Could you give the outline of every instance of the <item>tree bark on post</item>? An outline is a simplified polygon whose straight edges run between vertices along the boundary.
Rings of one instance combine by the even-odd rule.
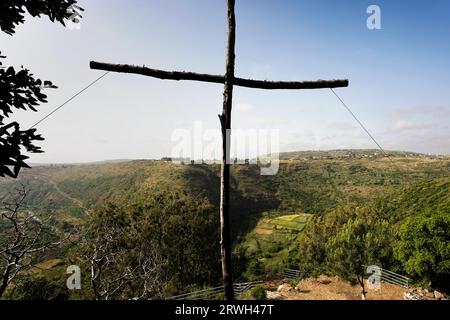
[[[225,299],[228,300],[234,300],[234,295],[231,264],[231,247],[230,224],[230,192],[229,188],[230,170],[230,149],[229,147],[231,135],[231,116],[235,60],[235,0],[227,0],[228,37],[227,46],[227,53],[226,72],[224,78],[223,109],[222,113],[219,117],[221,125],[222,143],[221,185],[220,198],[220,222],[221,238],[220,242],[222,261],[222,271]]]
[[[91,69],[130,74],[134,74],[151,77],[163,80],[171,80],[180,81],[185,80],[224,84],[224,75],[198,73],[185,71],[170,71],[150,68],[143,66],[138,66],[126,64],[114,64],[94,61],[90,61],[90,65]],[[235,77],[233,79],[233,86],[238,86],[247,88],[271,90],[294,90],[315,89],[334,88],[347,87],[350,82],[346,79],[325,80],[309,81],[281,81],[259,80]]]

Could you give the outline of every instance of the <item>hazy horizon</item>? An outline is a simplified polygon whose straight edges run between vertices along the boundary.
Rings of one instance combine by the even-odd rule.
[[[66,165],[64,164],[71,165],[101,163],[106,162],[104,163],[123,162],[129,161],[152,160],[160,160],[163,158],[170,158],[170,155],[163,155],[162,157],[156,158],[128,158],[118,159],[120,158],[112,159],[103,159],[81,162],[30,162],[29,164],[30,166],[43,165]],[[351,148],[347,149],[326,149],[307,150],[285,151],[280,151],[280,154],[288,153],[303,152],[325,152],[338,151],[357,150],[377,151],[381,153],[381,150],[373,148],[367,148],[353,149]],[[409,153],[421,155],[437,156],[446,157],[450,157],[450,154],[427,153],[423,153],[409,150],[384,150],[386,153],[395,152]],[[206,161],[219,160],[206,158],[208,159],[202,159]]]

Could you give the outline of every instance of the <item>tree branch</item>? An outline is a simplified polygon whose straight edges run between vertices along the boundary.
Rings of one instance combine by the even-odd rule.
[[[25,199],[27,196],[27,188],[21,184],[21,188],[17,190],[18,194],[13,199],[13,203],[4,202],[4,207],[0,209],[0,221],[5,224],[4,238],[0,243],[0,259],[4,261],[0,266],[2,273],[0,276],[0,297],[3,295],[8,285],[18,277],[21,271],[33,267],[33,259],[40,252],[44,252],[46,249],[58,246],[66,240],[64,239],[69,239],[70,234],[66,238],[62,237],[57,241],[45,240],[44,234],[53,235],[46,231],[46,224],[32,212],[26,210],[25,203]]]
[[[114,64],[91,61],[90,64],[90,68],[92,69],[116,72],[123,73],[138,74],[165,80],[174,80],[178,81],[182,80],[186,80],[206,82],[224,84],[224,76],[220,75],[203,74],[190,72],[178,71],[167,71],[149,68],[123,64]],[[349,83],[348,79],[308,81],[272,81],[258,80],[238,78],[234,78],[233,83],[236,86],[260,89],[290,89],[294,90],[305,89],[317,89],[330,88],[347,87]]]

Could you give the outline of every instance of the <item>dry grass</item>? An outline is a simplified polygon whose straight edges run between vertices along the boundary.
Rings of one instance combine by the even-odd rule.
[[[21,274],[26,275],[30,275],[35,274],[43,270],[47,270],[51,269],[61,263],[63,261],[60,259],[50,259],[36,265],[30,269],[21,273]]]
[[[360,287],[359,285],[352,285],[348,282],[344,281],[337,277],[322,276],[315,278],[309,278],[300,281],[297,286],[297,290],[281,292],[281,299],[286,300],[361,300]],[[382,283],[380,289],[376,291],[367,289],[367,300],[403,300],[404,288],[390,284]],[[270,290],[274,290],[275,286],[280,284],[280,282],[276,283],[267,284]]]
[[[259,229],[259,228],[255,230],[255,233],[259,235],[269,235],[273,233],[273,230],[265,229]]]

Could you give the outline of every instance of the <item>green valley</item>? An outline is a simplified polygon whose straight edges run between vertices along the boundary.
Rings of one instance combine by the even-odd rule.
[[[388,222],[394,235],[409,217],[435,212],[450,214],[450,158],[400,152],[390,152],[391,158],[382,157],[376,150],[339,150],[326,152],[298,152],[281,154],[279,172],[272,176],[261,176],[258,165],[232,165],[231,216],[235,274],[235,278],[251,280],[276,274],[282,268],[302,269],[309,274],[314,269],[326,274],[335,274],[322,257],[327,250],[316,245],[325,241],[354,219],[356,224],[361,214],[366,217],[378,216]],[[0,180],[0,200],[7,202],[21,183],[29,190],[26,203],[28,209],[44,215],[52,215],[60,232],[73,234],[75,239],[80,239],[79,230],[96,224],[99,229],[123,220],[127,224],[116,226],[130,235],[122,239],[127,243],[143,243],[148,240],[162,256],[164,263],[174,274],[173,278],[162,277],[162,296],[176,294],[186,290],[218,285],[220,271],[217,243],[219,192],[219,164],[184,165],[161,160],[135,160],[79,165],[43,165],[22,171],[18,180],[6,178]],[[45,268],[33,275],[49,277],[61,285],[64,278],[64,265],[74,261],[80,261],[80,248],[75,240],[75,247],[68,246],[40,257]],[[401,271],[405,270],[393,257],[394,240],[389,256],[383,260],[388,267]],[[211,249],[207,263],[190,245],[201,250]],[[192,270],[192,277],[186,277],[180,271],[183,265],[189,265]],[[209,234],[213,247],[201,239]],[[196,218],[195,211],[198,207],[204,216]],[[195,235],[182,227],[189,225],[190,230],[198,230]],[[93,292],[87,291],[82,296],[92,298]],[[173,253],[168,248],[178,248]],[[182,258],[188,253],[189,259]],[[80,298],[79,293],[72,298]]]

